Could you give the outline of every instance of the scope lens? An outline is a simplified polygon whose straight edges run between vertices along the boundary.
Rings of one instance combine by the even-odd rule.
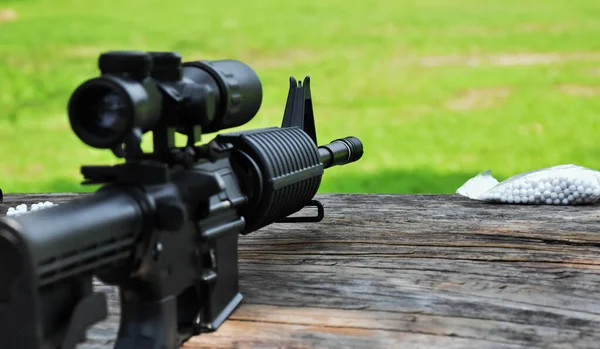
[[[69,116],[72,128],[79,138],[85,143],[91,146],[99,148],[110,148],[119,143],[123,136],[127,131],[131,123],[132,113],[131,102],[127,95],[117,88],[93,79],[90,84],[84,84],[74,93],[69,104]]]
[[[93,133],[101,137],[108,137],[112,134],[118,133],[122,131],[126,128],[126,120],[122,115],[126,108],[126,105],[118,95],[106,90],[96,103],[90,106],[90,116],[84,122],[84,127]]]

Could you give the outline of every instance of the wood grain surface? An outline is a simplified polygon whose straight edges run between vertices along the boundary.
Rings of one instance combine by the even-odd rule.
[[[241,291],[245,297],[243,303],[218,331],[193,338],[184,348],[563,348],[600,348],[600,206],[560,207],[483,204],[453,195],[317,195],[326,207],[325,218],[321,223],[299,224],[274,224],[250,235],[240,237],[240,257]],[[112,349],[119,318],[118,298],[114,288],[97,283],[97,289],[108,293],[110,304],[110,318],[89,330],[88,340],[80,349]],[[51,201],[56,203],[72,199],[73,195],[56,194],[52,195],[6,195],[0,213],[4,214],[7,208],[25,202]]]

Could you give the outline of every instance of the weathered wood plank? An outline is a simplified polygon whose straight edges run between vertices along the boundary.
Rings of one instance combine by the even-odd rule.
[[[324,347],[373,348],[409,347],[414,348],[597,348],[600,337],[600,210],[598,205],[577,207],[517,206],[483,204],[452,195],[319,195],[327,210],[324,222],[313,224],[275,224],[240,239],[240,274],[244,303],[217,332],[196,337],[187,344],[187,348],[320,348]],[[111,319],[94,327],[82,349],[111,349],[119,318],[118,298],[113,287],[98,284],[96,289],[109,293]],[[45,201],[62,202],[75,196],[7,196],[0,212],[19,203]]]

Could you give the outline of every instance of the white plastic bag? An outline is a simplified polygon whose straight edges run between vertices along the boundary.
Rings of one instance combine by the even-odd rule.
[[[569,164],[540,169],[513,176],[502,182],[492,177],[490,170],[483,172],[472,178],[459,188],[456,193],[479,201],[515,204],[540,204],[563,205],[581,205],[594,203],[600,199],[600,172],[577,165]]]

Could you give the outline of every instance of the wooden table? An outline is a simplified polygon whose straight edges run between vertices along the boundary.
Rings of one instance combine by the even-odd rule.
[[[327,209],[324,221],[314,224],[277,224],[240,239],[240,257],[241,289],[245,299],[243,304],[217,332],[196,337],[187,344],[187,348],[548,348],[600,348],[600,209],[599,205],[582,207],[517,206],[483,204],[452,195],[318,195]],[[118,322],[118,302],[113,288],[99,285],[98,289],[110,293],[110,319],[94,327],[89,333],[89,340],[81,349],[111,349]],[[49,200],[59,202],[71,199],[71,195],[25,196],[7,195],[1,213],[5,213],[8,206]]]

